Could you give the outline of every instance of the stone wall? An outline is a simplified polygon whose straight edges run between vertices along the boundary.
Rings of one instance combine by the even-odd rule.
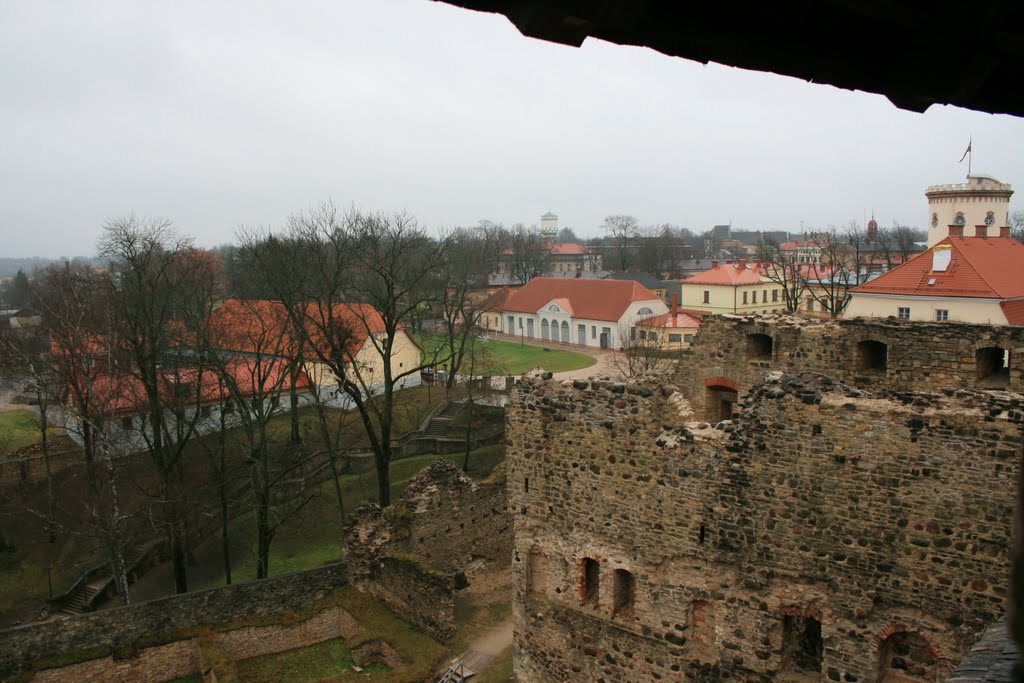
[[[680,357],[675,381],[691,403],[696,417],[713,422],[724,417],[716,409],[716,388],[736,390],[740,398],[769,371],[778,370],[789,372],[815,371],[860,388],[887,388],[898,391],[939,391],[946,387],[997,388],[1018,392],[1024,390],[1024,328],[958,323],[925,323],[885,319],[861,319],[825,321],[770,315],[762,317],[712,316],[705,318],[691,348]],[[1011,362],[1007,372],[997,372],[981,379],[988,358],[984,349],[1008,349]],[[769,340],[770,350],[757,344]]]
[[[1000,617],[1007,592],[1015,487],[1022,447],[1020,395],[967,390],[931,394],[858,389],[816,374],[772,375],[747,393],[734,422],[715,429],[702,422],[675,386],[530,379],[522,383],[508,409],[508,494],[515,521],[514,572],[515,670],[522,680],[591,681],[720,680],[766,681],[796,674],[854,683],[911,673],[940,677],[948,673],[989,622]],[[706,377],[725,368],[703,367]],[[687,383],[682,366],[676,384]],[[805,340],[806,331],[785,332]]]
[[[325,610],[307,620],[296,624],[244,627],[214,634],[215,639],[223,655],[230,660],[238,661],[301,648],[336,638],[350,639],[359,631],[359,624],[348,612],[340,607],[333,607]]]
[[[10,677],[32,667],[33,663],[68,653],[89,650],[102,650],[115,653],[140,651],[140,644],[158,643],[163,636],[172,641],[176,632],[202,625],[214,625],[244,619],[279,615],[308,605],[347,585],[347,568],[340,563],[312,570],[203,591],[194,592],[68,618],[25,625],[0,631],[0,678]]]
[[[72,681],[79,683],[158,683],[194,675],[200,672],[202,658],[198,642],[194,638],[140,650],[136,656],[124,659],[115,659],[109,656],[63,667],[44,670],[36,673],[32,678],[33,683],[65,683]]]
[[[438,638],[447,639],[454,633],[454,605],[452,593],[456,578],[462,582],[467,566],[475,560],[507,561],[512,543],[512,524],[503,483],[476,483],[448,460],[441,460],[431,464],[414,477],[399,500],[383,511],[374,504],[364,505],[351,522],[345,537],[346,557],[353,571],[353,579],[409,621]]]

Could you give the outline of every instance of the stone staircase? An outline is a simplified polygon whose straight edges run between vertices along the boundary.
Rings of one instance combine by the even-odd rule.
[[[462,409],[464,405],[457,403],[449,402],[438,414],[431,418],[426,428],[423,433],[424,436],[433,437],[443,437],[447,436],[449,430],[453,419]]]
[[[78,586],[64,602],[61,608],[62,613],[72,616],[91,610],[97,598],[113,580],[112,576],[107,576]]]
[[[465,668],[462,660],[454,664],[443,674],[437,683],[463,683],[476,673]]]

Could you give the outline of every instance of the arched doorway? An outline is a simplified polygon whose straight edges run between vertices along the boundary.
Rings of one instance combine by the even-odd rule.
[[[708,422],[715,423],[723,420],[732,419],[738,400],[739,383],[726,377],[710,377],[705,379],[705,418]]]

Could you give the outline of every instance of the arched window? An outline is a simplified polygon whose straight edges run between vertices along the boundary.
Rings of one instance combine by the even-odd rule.
[[[957,212],[954,220],[954,224],[958,226],[965,226],[965,218],[963,212]]]
[[[915,632],[899,631],[888,636],[881,644],[879,650],[879,675],[878,680],[882,683],[908,683],[912,681],[935,681],[937,677],[935,652],[924,637]]]
[[[997,387],[1006,385],[1009,380],[1010,354],[1008,350],[1000,347],[989,347],[976,350],[976,377],[980,385],[984,387]]]
[[[653,314],[653,310],[651,308],[647,307],[643,307],[638,310],[638,315],[651,315]]]
[[[570,331],[569,326],[567,321],[561,321],[561,341],[564,343],[571,343],[570,335]]]
[[[560,309],[557,305],[553,304],[548,307],[548,311],[553,312],[558,312],[561,310]]]
[[[635,599],[635,579],[630,571],[623,569],[615,569],[614,576],[613,607],[613,616],[629,616],[633,614]]]
[[[994,212],[990,211],[986,214],[984,222],[986,226],[991,226],[995,224]]]
[[[545,340],[549,340],[549,324],[547,319],[542,319],[541,326],[541,338]]]
[[[931,223],[932,227],[937,227],[939,221],[937,213],[933,213]]]
[[[887,345],[881,342],[870,340],[866,340],[858,343],[858,365],[860,370],[865,371],[885,371],[887,367]]]

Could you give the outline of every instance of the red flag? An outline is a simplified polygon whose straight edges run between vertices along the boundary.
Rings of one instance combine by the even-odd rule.
[[[964,160],[971,151],[971,145],[972,141],[969,141],[968,147],[966,149],[961,159],[958,163],[960,163]]]

